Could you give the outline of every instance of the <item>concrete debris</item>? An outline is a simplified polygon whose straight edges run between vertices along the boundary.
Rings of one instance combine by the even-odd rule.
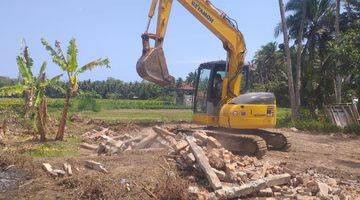
[[[325,183],[332,187],[333,187],[337,186],[337,182],[334,178],[331,178],[327,179]]]
[[[125,151],[168,151],[169,159],[175,162],[178,167],[180,173],[183,173],[192,183],[202,185],[206,181],[209,185],[212,191],[208,191],[204,187],[189,186],[189,192],[193,199],[227,199],[247,197],[253,197],[281,199],[349,199],[340,187],[354,186],[352,185],[357,184],[347,180],[339,180],[339,182],[333,178],[322,176],[313,169],[302,172],[294,171],[288,168],[286,162],[276,163],[260,160],[254,157],[235,155],[220,144],[218,140],[210,136],[204,131],[199,130],[193,131],[184,130],[177,128],[177,130],[156,126],[145,130],[137,135],[127,135],[129,134],[118,135],[107,128],[103,128],[99,131],[94,130],[84,134],[82,138],[90,143],[83,143],[80,147],[92,150],[96,149],[98,155],[106,155],[110,156]],[[89,168],[105,173],[109,173],[100,163],[92,161],[86,161],[85,165]],[[53,170],[47,166],[49,173],[53,173]],[[64,164],[65,173],[70,174]]]
[[[86,161],[85,162],[85,166],[91,169],[99,171],[99,172],[108,173],[107,169],[100,163],[94,161],[88,160]]]
[[[258,196],[261,197],[272,197],[273,196],[273,192],[271,188],[265,188],[267,189],[263,189],[258,192]]]
[[[73,174],[71,165],[67,163],[64,163],[63,166],[66,173],[71,176]]]
[[[280,174],[282,175],[277,175],[268,177],[251,182],[240,186],[221,189],[222,190],[216,190],[215,192],[215,196],[219,199],[230,199],[243,197],[258,191],[260,191],[272,186],[279,185],[283,185],[289,183],[291,175],[287,174]]]
[[[82,135],[83,140],[86,141],[98,141],[103,135],[112,136],[112,132],[111,131],[110,132],[108,128],[104,128],[102,127],[100,131],[94,130],[87,132]]]
[[[43,163],[42,166],[45,171],[49,174],[55,176],[57,176],[57,174],[49,163]]]
[[[63,170],[57,169],[53,169],[52,165],[48,163],[43,163],[42,166],[43,169],[50,175],[54,177],[61,176],[65,176],[66,174],[67,173]]]
[[[58,176],[65,176],[66,174],[66,172],[64,170],[56,169],[52,171]]]
[[[219,179],[213,170],[208,161],[208,160],[205,155],[201,148],[193,141],[193,138],[189,137],[187,137],[186,140],[188,141],[190,148],[196,159],[197,163],[205,174],[205,175],[211,186],[214,191],[215,189],[215,191],[222,188],[222,185]]]
[[[86,143],[82,143],[81,142],[80,147],[88,150],[93,150],[93,151],[97,149],[98,149],[98,145],[94,145]]]
[[[159,135],[155,132],[151,132],[147,135],[149,136],[147,136],[139,142],[136,146],[137,149],[143,149],[149,147],[150,147],[150,146],[155,140],[158,136]]]

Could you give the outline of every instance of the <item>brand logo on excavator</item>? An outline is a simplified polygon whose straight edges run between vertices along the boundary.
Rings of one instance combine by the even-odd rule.
[[[193,1],[192,2],[192,6],[197,10],[211,23],[215,22],[214,21],[214,20],[211,16],[210,14],[209,14],[202,8],[201,7],[197,2]]]

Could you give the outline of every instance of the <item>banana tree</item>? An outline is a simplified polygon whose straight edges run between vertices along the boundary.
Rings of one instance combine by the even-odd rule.
[[[33,59],[30,57],[29,48],[25,45],[22,52],[17,58],[17,63],[19,70],[20,76],[20,80],[22,85],[28,86],[28,89],[23,91],[24,101],[25,101],[24,106],[24,118],[26,119],[30,119],[31,110],[33,109],[35,96],[35,92],[31,86],[34,82],[34,78],[32,72],[33,63]]]
[[[65,127],[71,98],[77,94],[78,90],[78,76],[83,73],[94,69],[98,67],[105,67],[109,68],[109,59],[98,59],[80,67],[79,67],[77,59],[78,54],[78,50],[75,39],[70,40],[66,55],[63,52],[60,45],[60,42],[56,41],[53,48],[45,39],[41,39],[42,43],[51,56],[54,63],[58,65],[61,69],[63,71],[67,74],[68,81],[66,91],[65,103],[63,109],[60,123],[56,137],[56,140],[63,140],[64,136]]]
[[[24,95],[25,101],[25,108],[30,110],[26,111],[28,116],[33,118],[35,126],[36,126],[35,131],[39,133],[41,141],[45,141],[47,132],[47,107],[45,91],[49,86],[55,87],[61,76],[59,75],[49,80],[46,79],[45,73],[46,65],[46,61],[42,65],[38,77],[34,77],[30,68],[26,64],[25,58],[24,60],[22,56],[17,57],[19,71],[22,80],[16,85],[0,88],[0,96],[7,96]],[[32,60],[28,54],[27,56],[27,60]],[[27,102],[30,98],[31,102]]]

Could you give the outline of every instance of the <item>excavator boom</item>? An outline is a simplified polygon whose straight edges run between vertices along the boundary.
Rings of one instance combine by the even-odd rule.
[[[236,96],[240,95],[240,85],[242,68],[244,63],[244,56],[246,49],[244,40],[242,34],[237,28],[236,23],[223,12],[213,6],[209,0],[177,0],[182,5],[196,18],[221,40],[225,49],[228,53],[227,58],[228,63],[226,76],[224,80],[222,95],[223,102],[225,102]],[[140,76],[146,80],[153,82],[161,86],[171,85],[175,81],[174,77],[169,75],[168,69],[163,49],[163,43],[172,6],[174,0],[152,0],[150,10],[148,15],[149,19],[145,32],[142,36],[143,46],[143,53],[137,64],[137,70]],[[148,33],[151,20],[155,13],[156,7],[158,7],[158,14],[156,34]],[[155,44],[154,47],[150,47],[150,40],[154,40]]]

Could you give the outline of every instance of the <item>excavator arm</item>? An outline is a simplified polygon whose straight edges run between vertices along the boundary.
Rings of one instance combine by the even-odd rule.
[[[224,103],[233,98],[240,95],[241,72],[244,62],[244,58],[246,49],[244,40],[242,34],[238,29],[236,23],[223,12],[213,6],[209,0],[176,0],[184,7],[197,19],[204,25],[218,38],[222,41],[224,48],[227,52],[227,63],[226,76],[223,81],[222,98],[222,102]],[[162,86],[170,85],[174,83],[175,79],[169,75],[164,52],[162,47],[164,40],[173,2],[173,0],[152,0],[150,10],[148,15],[149,19],[145,32],[142,36],[143,42],[143,53],[137,64],[137,70],[140,76],[146,80],[150,81]],[[158,8],[156,33],[152,34],[148,32],[151,21],[155,13],[157,7]],[[150,46],[150,39],[155,40],[155,47]]]

